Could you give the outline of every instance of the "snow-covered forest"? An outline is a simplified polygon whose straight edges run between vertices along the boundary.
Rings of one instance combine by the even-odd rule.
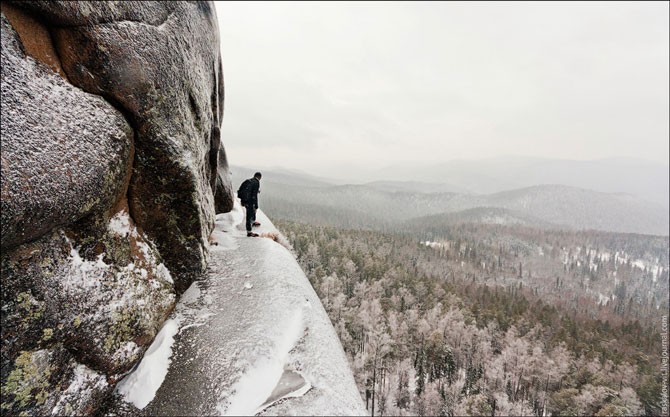
[[[286,220],[274,220],[292,244],[302,266],[323,303],[349,357],[359,389],[371,415],[659,415],[662,383],[660,374],[661,316],[668,312],[668,238],[598,232],[567,232],[478,224],[431,228],[432,241],[425,240],[426,232],[417,229],[398,234],[309,225]]]

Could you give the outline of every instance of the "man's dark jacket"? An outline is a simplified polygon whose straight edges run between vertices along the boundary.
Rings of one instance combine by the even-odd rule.
[[[258,209],[258,194],[260,190],[260,182],[257,178],[253,177],[248,180],[250,183],[247,190],[247,200],[241,203],[246,206],[251,205]]]

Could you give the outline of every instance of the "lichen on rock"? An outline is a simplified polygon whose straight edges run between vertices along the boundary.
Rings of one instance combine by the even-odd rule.
[[[78,364],[67,351],[60,345],[56,345],[52,348],[29,351],[22,351],[15,361],[13,369],[3,381],[1,388],[2,392],[2,402],[1,407],[3,415],[17,415],[21,416],[36,415],[88,415],[97,409],[109,390],[109,385],[105,376],[92,370],[84,365]]]
[[[208,237],[214,225],[215,212],[232,208],[232,189],[219,129],[223,112],[223,85],[216,20],[211,2],[116,2],[12,1],[2,2],[2,155],[1,267],[3,340],[0,355],[3,414],[22,415],[65,414],[92,415],[115,386],[140,358],[175,305],[176,298],[205,268],[208,258]]]

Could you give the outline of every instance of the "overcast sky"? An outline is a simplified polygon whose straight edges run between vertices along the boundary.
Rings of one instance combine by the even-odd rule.
[[[373,169],[407,161],[439,162],[458,158],[475,159],[512,155],[585,160],[625,156],[669,163],[669,2],[593,3],[507,3],[435,2],[419,3],[217,2],[225,85],[225,113],[221,133],[231,164],[259,167],[284,166],[323,175],[331,174],[333,167],[341,164]]]

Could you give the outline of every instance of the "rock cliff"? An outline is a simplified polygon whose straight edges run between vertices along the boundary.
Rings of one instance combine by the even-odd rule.
[[[118,382],[138,361],[174,307],[176,299],[207,266],[210,234],[214,227],[215,213],[230,211],[234,201],[219,129],[223,113],[223,86],[217,23],[213,4],[206,2],[115,2],[19,1],[2,3],[1,134],[2,313],[1,385],[3,414],[63,414],[92,415]]]

